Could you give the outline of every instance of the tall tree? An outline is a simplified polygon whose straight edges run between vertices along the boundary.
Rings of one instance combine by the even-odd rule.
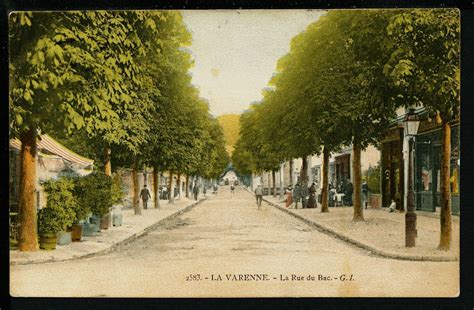
[[[388,46],[391,56],[384,69],[384,73],[391,81],[391,87],[397,95],[392,98],[401,106],[423,106],[432,115],[438,119],[442,129],[441,184],[441,197],[440,236],[439,249],[447,250],[451,247],[452,231],[450,178],[451,140],[451,122],[459,117],[460,95],[460,20],[459,11],[455,9],[431,10],[416,9],[405,12],[400,12],[391,19],[387,30],[393,44]]]

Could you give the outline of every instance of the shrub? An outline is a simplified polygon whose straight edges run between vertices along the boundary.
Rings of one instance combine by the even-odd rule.
[[[40,233],[56,233],[64,230],[65,226],[64,224],[70,216],[65,210],[58,207],[46,207],[39,210],[38,215],[38,221],[39,229]]]
[[[76,216],[74,209],[77,204],[77,202],[73,194],[74,184],[73,180],[68,178],[58,178],[60,179],[42,182],[42,185],[47,195],[46,207],[41,210],[41,215],[39,218],[39,227],[42,232],[55,232],[64,230],[73,223]]]
[[[378,194],[380,193],[380,165],[378,165],[374,167],[370,167],[368,171],[367,172],[367,184],[370,189],[371,193]]]
[[[108,213],[113,204],[112,185],[112,178],[100,172],[95,172],[81,178],[77,179],[75,187],[75,193],[78,203],[83,209],[88,210],[94,214],[100,216],[102,216]]]

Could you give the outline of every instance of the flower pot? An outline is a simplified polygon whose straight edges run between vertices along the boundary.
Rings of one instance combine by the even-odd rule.
[[[77,224],[78,223],[74,224],[73,223],[71,230],[72,236],[72,240],[73,242],[77,242],[82,240],[83,230],[83,226],[85,225],[81,223]]]
[[[109,228],[111,220],[110,212],[102,216],[102,217],[100,221],[100,228],[105,230]]]
[[[100,220],[98,216],[94,215],[93,214],[90,218],[90,223],[94,228],[94,232],[100,232],[101,227],[100,226]]]
[[[122,226],[122,214],[120,213],[114,213],[113,216],[113,226],[118,227],[118,226]]]
[[[57,244],[60,245],[67,245],[71,243],[71,241],[72,243],[71,232],[65,232],[63,231],[58,233]]]
[[[97,234],[97,225],[95,224],[87,223],[87,222],[83,225],[82,232],[82,236],[89,237],[98,235]]]
[[[40,248],[46,250],[53,250],[56,248],[57,240],[58,239],[56,233],[41,233],[40,236]]]

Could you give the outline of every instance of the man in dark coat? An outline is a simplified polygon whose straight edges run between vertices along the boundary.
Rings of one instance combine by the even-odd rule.
[[[293,199],[295,203],[295,209],[297,209],[298,202],[300,201],[301,197],[301,190],[300,185],[301,184],[297,183],[294,188],[293,191]]]
[[[193,189],[194,199],[197,200],[199,192],[199,188],[197,184],[196,184]]]
[[[140,193],[140,197],[142,200],[143,204],[143,208],[146,209],[147,209],[147,205],[148,201],[151,197],[151,195],[148,189],[147,190],[147,185],[145,184],[143,189],[142,189]]]
[[[345,196],[346,204],[349,206],[353,205],[352,204],[352,203],[353,185],[350,180],[351,179],[348,179],[346,184],[345,191]]]

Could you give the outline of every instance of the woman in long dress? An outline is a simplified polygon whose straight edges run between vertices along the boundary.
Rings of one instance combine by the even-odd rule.
[[[308,204],[308,208],[315,208],[317,207],[316,194],[316,187],[315,183],[312,183],[311,187],[309,189],[309,195]]]
[[[293,201],[292,196],[293,189],[291,185],[290,184],[286,190],[286,208],[288,208],[292,205]]]

